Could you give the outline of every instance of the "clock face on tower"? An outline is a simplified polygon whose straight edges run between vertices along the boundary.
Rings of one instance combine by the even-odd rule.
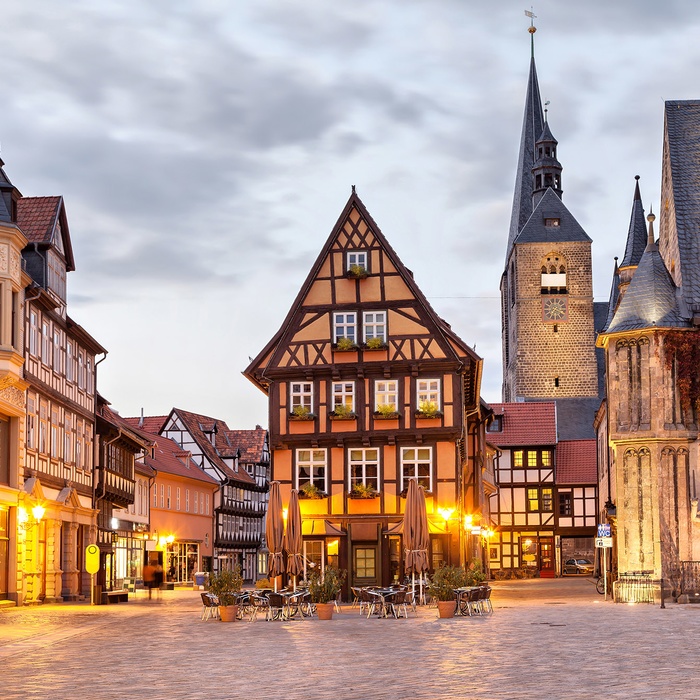
[[[564,296],[550,296],[542,298],[542,304],[543,320],[546,322],[561,322],[568,321],[568,298]]]

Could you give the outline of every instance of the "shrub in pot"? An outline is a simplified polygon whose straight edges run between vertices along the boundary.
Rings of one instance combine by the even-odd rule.
[[[444,565],[436,570],[428,586],[428,593],[438,601],[438,609],[440,617],[449,617],[453,616],[456,608],[456,600],[454,589],[467,585],[467,579],[465,571],[462,567]]]
[[[346,572],[335,567],[331,566],[327,566],[323,572],[314,569],[309,576],[309,594],[311,602],[315,604],[319,619],[331,619],[336,598],[341,589],[345,578]]]
[[[236,565],[233,569],[224,569],[215,573],[211,573],[209,579],[209,592],[217,596],[219,603],[220,620],[224,621],[231,621],[235,620],[238,612],[238,599],[243,583],[243,579],[240,565]]]

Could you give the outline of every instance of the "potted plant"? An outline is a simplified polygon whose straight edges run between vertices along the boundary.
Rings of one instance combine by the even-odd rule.
[[[372,499],[377,496],[377,492],[372,486],[359,482],[354,484],[353,485],[349,495],[351,498],[364,499]]]
[[[225,569],[210,574],[209,581],[209,592],[217,596],[219,603],[219,613],[221,621],[234,621],[238,613],[238,604],[239,594],[242,588],[243,583],[243,579],[240,565],[236,565],[233,569]]]
[[[311,412],[310,409],[305,406],[301,405],[294,406],[290,415],[290,418],[294,420],[313,420],[314,416]]]
[[[339,337],[336,342],[335,347],[336,351],[352,351],[357,350],[357,345],[351,338],[343,337]]]
[[[435,401],[424,400],[419,403],[418,411],[416,413],[416,417],[423,418],[437,418],[442,415],[438,405]]]
[[[346,404],[336,404],[334,410],[329,414],[331,419],[340,420],[350,420],[356,418],[356,414],[351,407]]]
[[[360,279],[364,279],[369,275],[368,271],[363,265],[353,264],[348,268],[347,272],[347,276],[353,278]]]
[[[307,482],[299,487],[299,498],[316,499],[320,499],[325,497],[325,494],[314,484],[310,482]]]
[[[309,579],[309,594],[311,602],[315,604],[317,613],[320,620],[328,620],[332,619],[333,612],[337,595],[341,591],[346,572],[333,566],[326,566],[324,571],[320,571],[315,569],[310,572]]]
[[[394,419],[399,417],[399,414],[396,409],[396,405],[392,403],[393,404],[378,404],[376,410],[374,414],[376,418],[381,419]]]
[[[465,579],[466,583],[464,585],[471,587],[480,585],[486,578],[486,575],[483,569],[480,559],[474,558],[465,571]]]
[[[374,337],[368,339],[365,343],[365,349],[370,350],[377,350],[386,348],[386,344],[383,338],[379,337]]]
[[[441,618],[452,617],[456,609],[456,599],[454,590],[466,585],[466,574],[462,567],[444,565],[436,570],[427,588],[430,595],[437,600],[438,611]]]

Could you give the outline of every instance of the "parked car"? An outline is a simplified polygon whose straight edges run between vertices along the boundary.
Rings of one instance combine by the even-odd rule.
[[[564,574],[579,574],[592,575],[594,572],[594,565],[590,560],[583,558],[577,559],[567,559],[564,565]]]

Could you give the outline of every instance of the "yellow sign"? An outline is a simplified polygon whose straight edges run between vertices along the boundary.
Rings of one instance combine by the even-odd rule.
[[[85,568],[88,574],[96,574],[100,568],[100,555],[98,546],[94,544],[86,546],[85,557]]]

